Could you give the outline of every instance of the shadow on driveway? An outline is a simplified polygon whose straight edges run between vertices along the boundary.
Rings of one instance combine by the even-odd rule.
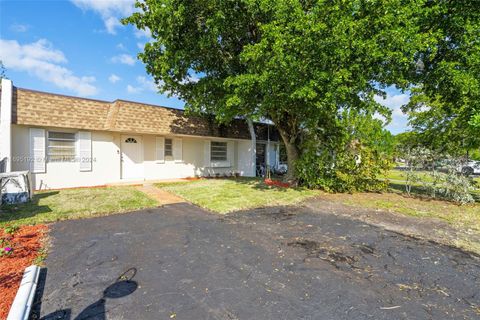
[[[125,214],[56,223],[51,228],[52,247],[46,262],[48,274],[41,299],[37,299],[37,317],[44,319],[341,319],[459,319],[478,318],[480,302],[479,283],[480,259],[456,249],[408,237],[352,219],[304,207],[276,207],[244,211],[222,216],[210,214],[190,204],[183,203]],[[136,269],[123,279],[120,275],[130,268]]]

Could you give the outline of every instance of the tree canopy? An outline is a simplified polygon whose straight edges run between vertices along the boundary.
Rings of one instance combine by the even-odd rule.
[[[423,53],[422,60],[428,70],[428,52],[440,43],[438,31],[428,29],[427,23],[434,23],[436,9],[428,9],[437,1],[425,0],[239,0],[218,1],[213,0],[146,0],[135,3],[140,10],[124,20],[140,29],[150,29],[153,38],[138,55],[163,92],[174,94],[185,101],[187,110],[214,114],[217,120],[227,122],[237,116],[273,121],[279,131],[287,150],[290,178],[296,178],[295,164],[302,155],[305,139],[337,139],[338,126],[347,122],[342,120],[346,114],[373,119],[373,115],[380,114],[389,117],[391,111],[374,100],[374,95],[385,95],[382,89],[391,84],[405,90],[411,89],[412,84],[425,78],[418,76],[419,53]],[[422,86],[422,93],[433,86]],[[413,101],[409,110],[417,110]],[[375,135],[363,135],[364,139]]]
[[[417,70],[410,78],[412,89],[412,98],[409,104],[403,109],[410,113],[410,120],[414,130],[420,134],[419,138],[428,146],[452,153],[464,152],[469,149],[480,148],[480,18],[479,1],[460,0],[452,1],[426,1],[420,23],[422,33],[432,33],[431,43],[417,54]]]

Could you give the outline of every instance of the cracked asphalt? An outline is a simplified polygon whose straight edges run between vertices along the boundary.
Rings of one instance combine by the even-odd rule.
[[[480,319],[480,258],[453,248],[403,235],[351,218],[330,213],[327,209],[302,206],[265,208],[240,212],[224,216],[214,215],[190,204],[182,203],[136,212],[89,219],[58,222],[51,226],[51,246],[42,285],[36,298],[34,319],[343,319]]]

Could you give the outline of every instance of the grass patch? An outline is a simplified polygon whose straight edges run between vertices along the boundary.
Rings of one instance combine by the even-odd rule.
[[[300,188],[287,188],[271,187],[264,184],[261,180],[252,178],[240,178],[236,179],[205,179],[194,181],[170,183],[162,183],[156,184],[156,186],[176,194],[193,203],[210,210],[220,213],[226,213],[238,210],[246,209],[265,206],[286,205],[298,203],[305,199],[319,194],[319,191]]]
[[[145,208],[157,206],[157,202],[144,194],[133,187],[110,187],[108,188],[88,188],[70,189],[54,191],[44,191],[36,193],[30,203],[15,205],[2,206],[0,216],[0,227],[6,224],[19,225],[30,225],[68,219],[84,218]]]

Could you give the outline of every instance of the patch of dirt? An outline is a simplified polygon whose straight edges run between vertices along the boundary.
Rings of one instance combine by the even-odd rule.
[[[10,246],[13,250],[9,256],[0,256],[0,290],[2,297],[0,300],[0,319],[6,319],[11,305],[19,287],[25,268],[31,265],[39,255],[39,251],[42,247],[42,240],[48,229],[45,225],[38,225],[34,226],[23,226],[12,235],[5,234],[3,229],[0,230],[0,239],[7,239],[9,248]],[[3,248],[5,244],[0,246]]]
[[[408,216],[398,213],[384,210],[351,206],[340,203],[341,199],[332,198],[330,194],[326,196],[321,196],[308,200],[303,203],[305,207],[313,210],[320,211],[324,214],[331,214],[355,219],[404,235],[450,246],[457,247],[461,239],[467,240],[473,243],[480,243],[480,234],[463,231],[450,225],[446,222],[436,218],[421,218]],[[478,256],[480,252],[470,252]]]

